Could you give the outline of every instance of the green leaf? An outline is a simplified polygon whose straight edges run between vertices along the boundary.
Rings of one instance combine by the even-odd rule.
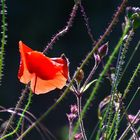
[[[84,92],[92,85],[98,80],[96,79],[90,82],[85,86],[83,85],[80,90],[80,92]]]

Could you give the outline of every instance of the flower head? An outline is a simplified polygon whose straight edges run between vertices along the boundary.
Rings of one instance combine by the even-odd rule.
[[[62,89],[66,84],[66,82],[68,78],[68,61],[66,57],[64,55],[58,58],[50,58],[44,55],[43,53],[36,51],[33,50],[27,46],[21,41],[19,43],[19,49],[21,58],[20,65],[18,73],[18,77],[21,83],[28,84],[30,81],[30,86],[33,92],[37,94],[41,94],[46,93],[53,90],[57,88],[60,89]]]

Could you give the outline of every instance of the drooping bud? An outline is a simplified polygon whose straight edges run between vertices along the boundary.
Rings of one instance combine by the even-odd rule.
[[[77,74],[75,79],[76,79],[79,84],[83,79],[84,77],[84,72],[81,68],[80,71],[78,67],[78,71],[79,71]]]

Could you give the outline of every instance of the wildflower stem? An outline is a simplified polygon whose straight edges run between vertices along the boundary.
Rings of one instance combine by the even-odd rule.
[[[111,32],[114,25],[117,23],[118,19],[119,16],[124,9],[125,6],[127,2],[127,0],[123,0],[120,6],[114,16],[111,22],[105,32],[98,41],[95,46],[91,51],[86,57],[80,66],[78,70],[77,70],[68,86],[65,90],[62,95],[57,101],[57,102],[50,107],[39,119],[35,122],[25,131],[24,132],[17,140],[21,140],[19,139],[22,138],[28,133],[42,120],[58,105],[64,98],[67,94],[70,88],[73,84],[74,80],[75,82],[75,77],[76,77],[80,70],[81,69],[86,65],[88,61],[93,55],[93,54],[100,45],[104,40]],[[46,50],[42,51],[45,53],[46,53]]]
[[[81,94],[80,96],[77,96],[77,101],[78,113],[78,117],[80,121],[80,130],[82,134],[83,140],[87,140],[87,138],[85,132],[84,125],[83,124],[83,120],[81,116],[81,114],[82,108],[81,110],[82,106],[81,104],[82,98]],[[71,136],[71,138],[72,138],[72,137]]]
[[[122,70],[124,64],[125,56],[126,55],[129,44],[132,39],[132,37],[134,34],[133,29],[132,29],[128,32],[127,37],[127,39],[123,41],[126,41],[124,42],[123,42],[122,46],[123,46],[120,50],[120,52],[118,58],[116,67],[115,76],[112,83],[111,95],[112,97],[110,103],[111,104],[109,110],[109,116],[107,118],[107,126],[111,126],[113,125],[111,124],[113,124],[111,119],[113,116],[112,117],[113,113],[112,115],[113,110],[114,94],[117,93],[117,90],[120,79],[120,74]],[[107,131],[106,132],[107,136],[108,135],[107,137],[109,137],[113,128],[114,127],[109,128],[111,127],[108,127]],[[117,125],[118,123],[118,119],[117,121],[112,120],[114,121],[114,123],[116,122],[116,126],[117,126],[115,129],[117,130],[115,131],[117,135],[118,126]],[[115,119],[115,118],[116,117],[112,118]],[[125,21],[128,22],[130,21]]]
[[[13,131],[7,134],[0,138],[0,140],[3,140],[15,134],[18,130],[23,120],[25,112],[27,111],[31,102],[32,95],[33,95],[31,91],[30,91],[27,104],[26,105],[20,117],[16,127]]]
[[[123,105],[122,108],[123,106],[123,114],[122,114],[118,125],[118,127],[121,122],[124,116],[125,115],[129,116],[127,115],[127,111],[132,103],[132,102],[140,90],[140,87],[138,87],[132,98],[127,106],[126,110]],[[113,134],[114,136],[114,132],[112,132],[111,136],[111,138]],[[131,122],[131,128],[133,124]],[[130,122],[130,121],[129,120],[129,122]]]
[[[6,25],[7,27],[6,20],[6,13],[7,15],[6,11],[7,13],[6,9],[6,5],[5,0],[1,0],[1,7],[2,5],[1,9],[1,13],[2,15],[1,20],[2,18],[1,22],[2,20],[1,30],[1,34],[2,34],[1,38],[1,42],[0,55],[0,83],[1,85],[2,75],[3,70],[4,58],[5,47],[6,41],[6,36],[7,38],[6,33],[7,28]]]
[[[95,64],[90,73],[85,81],[83,85],[83,92],[85,88],[88,83],[91,79],[96,70],[98,66],[96,63]]]
[[[50,49],[53,45],[59,38],[61,36],[68,32],[68,31],[70,28],[71,26],[72,28],[73,21],[76,15],[76,14],[78,7],[79,2],[76,2],[74,6],[70,15],[70,17],[67,23],[67,26],[65,27],[52,38],[50,42],[46,47],[43,52],[44,54],[47,53],[48,49]]]
[[[133,58],[133,57],[137,51],[140,45],[140,41],[139,41],[136,46],[128,61],[121,75],[119,83],[121,81],[125,72],[128,67],[128,66]]]
[[[82,13],[83,19],[84,17],[85,24],[87,28],[87,32],[91,40],[93,45],[95,44],[95,41],[91,31],[91,29],[89,25],[88,18],[86,14],[85,10],[82,4],[80,2],[80,8]]]
[[[15,108],[14,112],[17,112],[17,109],[20,108],[22,102],[26,95],[26,93],[28,89],[29,85],[27,85],[21,94],[21,96]],[[15,115],[15,113],[13,113],[10,117],[8,122],[1,136],[1,137],[5,135],[9,128],[14,119]]]
[[[101,73],[92,92],[83,109],[81,113],[81,117],[83,118],[87,110],[87,109],[90,105],[90,104],[94,98],[96,93],[97,93],[97,91],[99,87],[100,83],[103,78],[104,74],[105,75],[111,64],[114,59],[115,56],[123,42],[124,36],[127,34],[130,27],[130,23],[126,24],[126,25],[121,38],[120,39],[113,52],[109,58],[109,59],[106,64],[103,71]],[[80,123],[80,118],[77,123],[75,128],[74,129],[74,133],[76,132]]]
[[[73,124],[72,121],[69,121],[69,140],[71,139],[72,135]]]
[[[139,63],[132,76],[124,92],[123,99],[126,98],[127,95],[131,86],[133,81],[134,81],[134,79],[137,75],[140,69],[140,63]]]
[[[131,128],[131,127],[130,123],[129,125],[125,130],[121,136],[118,140],[123,140]],[[140,110],[139,110],[135,117],[135,118],[132,122],[133,125],[138,117],[139,119],[140,111]]]

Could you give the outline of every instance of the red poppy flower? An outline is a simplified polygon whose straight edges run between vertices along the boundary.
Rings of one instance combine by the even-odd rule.
[[[21,41],[19,43],[19,49],[21,58],[20,65],[18,73],[18,77],[21,83],[28,84],[30,81],[30,86],[33,92],[37,94],[41,94],[46,93],[57,88],[60,89],[62,89],[66,84],[66,82],[68,78],[68,61],[66,57],[64,55],[58,58],[52,58],[46,57],[43,53],[36,51],[33,50],[27,46]]]

